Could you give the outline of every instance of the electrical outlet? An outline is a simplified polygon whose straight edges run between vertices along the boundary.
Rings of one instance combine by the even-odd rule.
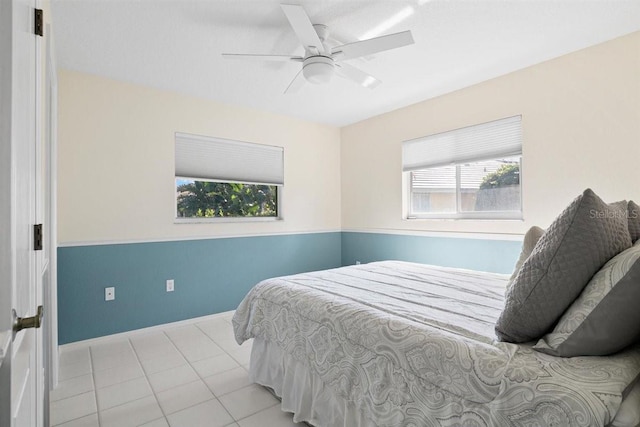
[[[166,281],[166,292],[173,292],[174,290],[174,280],[172,279],[170,279]]]
[[[360,265],[362,263],[360,261],[356,261],[355,263],[356,265]]]
[[[115,287],[109,287],[105,288],[105,301],[111,301],[115,299]]]

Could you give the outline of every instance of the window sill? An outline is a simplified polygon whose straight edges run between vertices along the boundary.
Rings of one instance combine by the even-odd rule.
[[[439,214],[429,215],[424,215],[408,216],[403,219],[411,221],[416,220],[460,220],[467,221],[471,220],[490,221],[524,221],[523,215],[520,213],[515,214],[494,214],[490,216],[488,215],[460,215],[456,214],[446,215]]]
[[[213,218],[174,218],[174,224],[200,224],[205,223],[209,224],[218,223],[232,223],[255,222],[271,222],[282,221],[285,219],[281,217],[217,217]]]

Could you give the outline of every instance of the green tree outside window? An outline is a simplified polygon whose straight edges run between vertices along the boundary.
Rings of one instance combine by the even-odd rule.
[[[218,182],[177,179],[177,214],[179,218],[203,218],[226,217],[277,217],[277,186]]]

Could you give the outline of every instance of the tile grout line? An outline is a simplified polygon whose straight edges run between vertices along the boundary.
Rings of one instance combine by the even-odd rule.
[[[164,409],[163,408],[160,404],[158,399],[157,394],[151,385],[149,381],[148,376],[142,365],[142,363],[138,353],[135,348],[135,346],[128,337],[127,341],[131,348],[142,371],[144,378],[152,393],[151,395],[153,396],[160,410],[163,415],[163,417],[167,422],[168,424],[168,415],[172,415],[170,414],[166,414]],[[193,368],[190,363],[186,357],[175,344],[171,339],[165,332],[164,329],[161,333],[178,352],[183,358],[188,365],[193,369]],[[110,408],[106,408],[105,411],[108,410],[115,408],[137,401],[150,397],[151,396],[144,396],[142,397],[124,402],[118,405],[114,406]],[[94,384],[96,404],[96,408],[98,408],[97,415],[98,413],[99,424],[101,424],[101,419],[100,414],[104,411],[99,410],[98,406],[97,405],[97,388],[95,388],[95,384]],[[193,405],[183,409],[186,409],[190,407],[196,406],[197,404]],[[216,398],[214,394],[212,393],[214,399]],[[155,421],[153,420],[152,420],[148,422]],[[208,386],[207,389],[209,389]],[[197,370],[196,373],[197,375]],[[162,390],[165,391],[167,390]],[[180,411],[175,411],[178,412]]]
[[[87,350],[89,357],[89,367],[91,375],[93,386],[93,396],[96,412],[96,417],[98,421],[98,427],[100,427],[101,422],[100,421],[98,405],[97,398],[97,390],[95,376],[95,372],[93,360],[93,356],[91,346],[87,346]]]
[[[191,369],[195,372],[198,377],[198,380],[204,383],[205,387],[209,390],[213,397],[214,398],[206,401],[215,399],[221,406],[230,417],[235,421],[235,419],[229,412],[225,406],[219,400],[215,393],[210,388],[208,385],[193,366],[191,361],[182,352],[168,334],[163,329],[162,333],[166,336],[169,341],[183,357]],[[193,325],[201,332],[210,340],[219,347],[226,353],[226,351],[215,343],[204,331],[195,324]],[[205,402],[200,402],[182,410],[190,408]],[[161,406],[162,413],[164,413],[164,411]],[[164,417],[167,417],[166,413]]]
[[[239,368],[243,366],[223,347],[214,339],[210,336],[201,328],[196,323],[195,326],[199,329],[217,346],[223,351],[223,354],[216,356],[211,357],[218,357],[224,355],[228,356],[232,360],[238,365]],[[224,373],[237,368],[234,368],[223,370],[211,375],[205,376],[201,375],[193,365],[191,365],[198,376],[204,381],[204,379],[215,375]],[[205,358],[201,360],[206,360]],[[213,390],[210,391],[213,393]]]
[[[167,331],[163,329],[162,331],[163,337],[164,335],[169,342],[183,358],[187,364],[192,369],[191,363],[184,353],[183,353],[177,345],[166,332]],[[168,416],[172,414],[166,414],[164,408],[160,405],[158,401],[158,403],[160,407],[162,412],[165,416],[167,423],[169,423]],[[156,396],[156,400],[158,400],[156,394],[155,389],[154,391],[152,387],[152,391],[154,392],[154,396]],[[190,407],[195,406],[194,404]],[[178,411],[177,411],[173,413],[180,412]],[[197,372],[196,370],[196,374],[197,376]],[[189,326],[184,326],[187,327]],[[162,390],[165,391],[167,390]]]
[[[161,330],[162,334],[183,358],[188,366],[196,373],[198,379],[185,384],[179,385],[181,386],[194,383],[198,381],[203,382],[206,388],[210,391],[212,398],[181,409],[168,415],[162,406],[159,402],[157,395],[160,392],[156,392],[149,382],[147,372],[142,368],[146,380],[149,385],[153,395],[167,423],[169,423],[168,416],[193,407],[211,400],[216,400],[218,402],[228,414],[228,412],[222,403],[218,400],[216,396],[210,389],[186,356],[166,332],[166,330]],[[135,345],[131,342],[132,347],[137,359],[138,359],[141,364],[138,353],[135,349]],[[209,340],[213,341],[205,332],[198,328]],[[173,389],[180,386],[172,387]],[[230,417],[235,420],[229,413]],[[170,390],[162,390],[161,392]]]
[[[131,340],[131,338],[127,339],[131,347],[137,360],[144,377],[152,393],[152,395],[162,414],[165,420],[169,425],[169,422],[163,408],[160,404],[154,389],[150,383],[147,373],[144,368],[141,360],[137,351],[136,350],[135,346]],[[146,396],[142,398],[149,397]],[[164,336],[164,330],[163,333]]]
[[[239,422],[260,412],[271,408],[278,405],[277,401],[274,405],[244,415],[240,418],[236,419],[219,399],[230,394],[252,386],[250,384],[235,390],[228,391],[218,396],[209,385],[205,379],[215,376],[224,374],[238,368],[242,369],[243,372],[248,374],[246,367],[227,350],[227,346],[224,347],[218,343],[222,341],[226,342],[226,336],[221,336],[216,339],[209,335],[200,324],[206,322],[199,322],[191,325],[187,325],[195,328],[204,338],[208,342],[216,346],[222,352],[219,354],[192,361],[187,358],[186,355],[167,332],[172,328],[160,330],[158,335],[167,340],[173,350],[174,348],[189,368],[196,373],[196,380],[180,385],[181,386],[198,382],[203,383],[211,395],[210,399],[187,406],[169,414],[166,413],[164,408],[160,404],[158,397],[158,392],[151,386],[149,375],[143,366],[140,354],[141,350],[136,348],[133,337],[126,338],[126,347],[133,352],[138,367],[141,371],[143,377],[153,396],[156,403],[160,409],[162,416],[153,420],[145,421],[145,424],[163,419],[169,424],[168,416],[181,412],[210,401],[215,400],[225,412],[233,421],[229,426],[238,425]],[[87,345],[87,350],[89,362],[89,367],[93,388],[93,402],[97,411],[83,416],[89,416],[95,414],[98,422],[98,427],[103,425],[102,413],[106,411],[114,408],[144,399],[149,397],[149,395],[134,399],[103,410],[99,408],[97,396],[98,390],[96,379],[97,372],[95,368],[94,359],[96,356],[93,346]],[[193,365],[199,362],[217,358],[225,355],[237,365],[231,368],[221,370],[209,375],[201,374]],[[223,318],[224,327],[233,327],[232,323],[229,319]],[[133,380],[130,379],[112,384],[107,387]],[[79,417],[64,422],[70,422],[83,417]],[[116,368],[122,365],[117,365],[112,368]],[[169,369],[164,369],[158,372],[165,371]]]
[[[49,402],[49,407],[59,402],[79,396],[84,394],[93,393],[94,401],[96,407],[96,411],[95,413],[97,417],[97,401],[95,391],[95,384],[93,381],[93,369],[91,355],[89,347],[86,348],[89,358],[88,356],[89,364],[89,372],[84,374],[73,376],[61,381],[61,382],[73,380],[81,377],[87,375],[91,375],[93,386],[93,390],[81,392],[52,401]],[[56,427],[76,420],[94,414],[92,413],[74,418],[55,425],[52,427]]]
[[[97,387],[95,377],[95,372],[93,358],[93,353],[90,346],[88,346],[89,358],[90,370],[92,378],[93,386],[93,391],[96,410],[96,418],[98,423],[98,427],[101,427],[102,423],[99,411],[97,397]]]
[[[54,427],[58,427],[76,420],[95,414],[97,415],[97,411],[93,412],[79,416],[75,418],[69,419],[61,423],[56,424],[51,426]],[[92,393],[92,391],[87,391],[64,399],[60,399],[59,401],[83,395],[84,394]],[[93,392],[94,394],[94,402],[95,400],[95,392]],[[54,403],[56,402],[51,402]],[[97,409],[97,404],[96,407]]]
[[[93,364],[92,356],[90,347],[87,347],[88,356],[89,364],[89,374],[91,375],[93,386],[93,390],[88,391],[83,393],[79,393],[68,397],[64,399],[60,399],[59,401],[79,396],[83,394],[89,393],[93,393],[93,401],[95,405],[96,410],[95,414],[98,419],[98,427],[100,427],[100,423],[98,413],[97,396],[95,382]],[[89,413],[69,420],[67,420],[55,426],[59,426],[79,419],[85,417],[92,415],[94,412]],[[83,375],[79,375],[68,379],[78,378]]]
[[[137,377],[118,382],[99,388],[104,389],[119,385],[127,382],[136,380],[142,377]],[[144,371],[139,360],[134,348],[132,344],[127,339],[127,343],[130,347],[133,352],[136,359],[137,364],[144,376]],[[94,387],[96,395],[97,400],[98,389],[96,381],[95,375],[98,371],[98,370],[92,370],[94,377]],[[106,370],[116,369],[124,365],[119,365],[99,370],[99,371],[108,371]],[[105,411],[114,407],[121,406],[122,404],[108,408],[104,408]],[[98,408],[98,412],[102,412],[100,408]],[[139,400],[140,399],[135,399],[131,401]],[[151,389],[150,385],[148,384],[150,389]]]

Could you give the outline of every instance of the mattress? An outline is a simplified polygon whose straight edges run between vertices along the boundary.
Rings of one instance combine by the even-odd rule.
[[[393,261],[386,261],[266,280],[255,286],[240,304],[233,319],[235,337],[239,343],[254,337],[257,356],[251,360],[251,376],[285,397],[297,419],[311,422],[319,427],[358,426],[569,426],[604,426],[612,423],[629,388],[640,372],[640,346],[606,357],[558,358],[533,351],[530,344],[518,345],[495,341],[494,326],[502,308],[507,277],[503,275]]]

